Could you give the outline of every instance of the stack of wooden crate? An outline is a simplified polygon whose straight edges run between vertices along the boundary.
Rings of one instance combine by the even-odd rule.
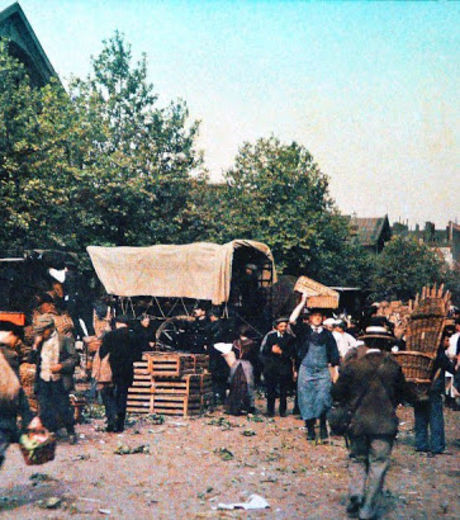
[[[211,377],[208,371],[209,365],[209,356],[202,354],[193,354],[177,352],[149,352],[144,354],[142,360],[134,364],[134,379],[133,384],[128,393],[128,412],[168,415],[179,415],[183,416],[199,414],[212,403],[212,394]]]

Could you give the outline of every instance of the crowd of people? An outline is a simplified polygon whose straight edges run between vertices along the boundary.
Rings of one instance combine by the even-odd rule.
[[[209,354],[213,391],[216,405],[223,405],[229,414],[256,413],[256,390],[262,386],[266,393],[266,416],[275,416],[277,399],[280,418],[292,412],[304,421],[307,441],[314,444],[327,443],[331,430],[346,432],[350,453],[350,496],[347,512],[362,519],[375,518],[378,500],[397,431],[396,407],[401,403],[413,403],[415,422],[415,450],[434,456],[445,452],[443,405],[459,394],[460,317],[456,316],[455,329],[445,329],[436,360],[432,384],[423,397],[416,396],[405,380],[401,368],[391,355],[391,351],[404,348],[403,342],[397,340],[385,320],[370,313],[363,332],[341,320],[327,318],[324,308],[306,308],[307,299],[304,295],[289,316],[275,319],[272,329],[259,341],[251,327],[244,324],[235,329],[213,309],[198,304],[186,333],[189,352]],[[26,355],[28,361],[36,365],[35,393],[39,406],[39,418],[34,421],[53,433],[65,427],[70,443],[77,442],[73,409],[69,399],[79,358],[73,339],[67,330],[68,320],[61,320],[52,296],[42,295],[33,322],[33,342]],[[105,408],[107,432],[122,432],[125,426],[127,395],[133,380],[133,363],[142,358],[142,353],[154,347],[155,338],[148,316],[144,316],[135,324],[124,315],[112,316],[106,305],[94,318],[99,320],[99,343],[95,353],[92,376]],[[20,347],[24,338],[23,328],[8,321],[0,321],[0,367],[2,371],[0,386],[0,465],[10,443],[18,441],[17,416],[25,429],[34,417],[19,381]],[[293,410],[288,410],[289,394],[296,396]],[[445,373],[452,375],[447,387]]]

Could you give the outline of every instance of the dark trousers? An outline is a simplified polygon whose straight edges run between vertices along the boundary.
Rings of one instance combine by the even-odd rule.
[[[212,375],[212,387],[214,398],[215,404],[224,404],[226,397],[227,383],[228,377],[224,376],[225,377]]]
[[[5,453],[11,443],[17,441],[16,428],[16,415],[9,416],[9,414],[4,414],[0,421],[0,469],[5,459]]]
[[[394,436],[363,435],[365,436],[354,437],[350,436],[350,451],[349,456],[350,460],[348,468],[350,478],[349,493],[350,500],[355,500],[359,505],[359,518],[364,520],[375,518],[386,472],[389,466],[391,452],[394,440]]]
[[[433,453],[442,453],[445,448],[445,444],[444,423],[442,395],[435,393],[430,393],[430,397],[428,401],[418,402],[414,405],[415,425],[415,443],[417,451],[430,451]],[[427,434],[430,429],[430,435]]]
[[[108,426],[111,428],[115,428],[119,430],[123,430],[126,414],[127,400],[129,384],[121,383],[111,385],[104,385],[101,391],[101,395],[105,408]]]
[[[287,404],[287,395],[291,380],[291,374],[282,374],[271,371],[264,373],[264,377],[266,386],[267,406],[267,412],[269,415],[273,415],[275,410],[275,403],[277,387],[279,388],[279,411],[283,416],[286,412]]]
[[[60,427],[64,426],[70,435],[74,433],[74,413],[69,400],[69,393],[64,387],[62,380],[46,382],[39,378],[38,380],[37,397],[39,405],[40,414],[40,418],[45,428],[52,432],[56,432]]]

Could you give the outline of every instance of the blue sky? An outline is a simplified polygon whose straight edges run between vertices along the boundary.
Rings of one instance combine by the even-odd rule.
[[[124,33],[137,55],[144,51],[148,58],[150,78],[163,103],[179,97],[187,101],[192,117],[202,120],[200,142],[212,179],[217,180],[232,161],[241,143],[273,134],[285,142],[296,140],[308,148],[324,172],[329,175],[331,193],[341,211],[366,216],[389,214],[390,220],[408,219],[411,224],[432,220],[439,226],[460,217],[458,207],[459,163],[459,53],[460,2],[333,2],[261,1],[51,0],[21,0],[21,5],[58,74],[64,79],[71,74],[85,76],[89,70],[91,54],[98,54],[103,38],[110,37],[117,28]],[[12,2],[0,0],[0,9]]]

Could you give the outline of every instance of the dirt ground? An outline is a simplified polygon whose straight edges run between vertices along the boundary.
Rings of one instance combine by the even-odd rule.
[[[79,445],[71,446],[64,440],[59,443],[55,460],[43,466],[25,466],[17,446],[11,446],[0,474],[0,519],[86,519],[90,518],[127,519],[198,519],[202,518],[265,519],[346,519],[345,508],[348,479],[346,469],[346,450],[342,438],[333,438],[330,445],[314,446],[307,443],[301,421],[294,417],[268,419],[261,415],[256,417],[229,417],[219,410],[198,418],[166,418],[164,424],[152,424],[146,420],[136,421],[122,434],[107,434],[102,431],[103,419],[95,419],[78,427]],[[401,427],[387,479],[382,508],[384,519],[460,519],[459,463],[460,459],[459,412],[446,411],[446,431],[448,454],[430,458],[414,452],[412,409],[400,408]],[[217,510],[218,504],[246,501],[251,494],[258,494],[268,501],[271,508],[257,511]],[[121,444],[126,448],[138,448],[143,445],[142,453],[121,455],[114,453]],[[44,508],[53,497],[61,500],[55,509]],[[261,400],[258,405],[262,411],[264,404]]]

